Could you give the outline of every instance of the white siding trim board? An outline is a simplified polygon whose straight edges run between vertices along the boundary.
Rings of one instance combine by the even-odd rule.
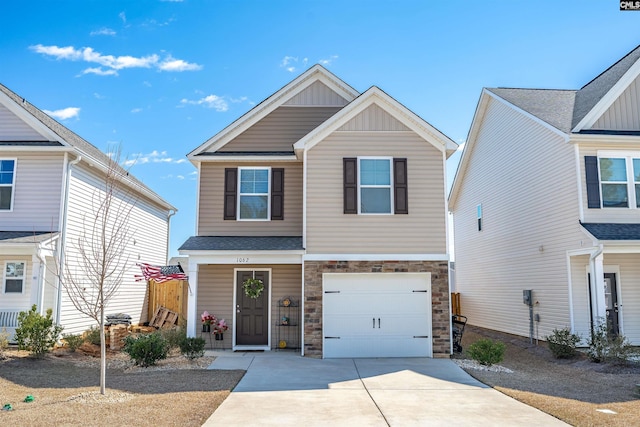
[[[325,261],[329,260],[334,261],[385,261],[389,260],[410,261],[449,261],[450,258],[448,254],[410,254],[395,253],[391,254],[306,254],[302,257],[304,261]]]

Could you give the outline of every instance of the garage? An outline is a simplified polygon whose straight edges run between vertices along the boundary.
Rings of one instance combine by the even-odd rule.
[[[432,357],[431,296],[431,273],[324,273],[323,278],[323,358],[405,357]]]

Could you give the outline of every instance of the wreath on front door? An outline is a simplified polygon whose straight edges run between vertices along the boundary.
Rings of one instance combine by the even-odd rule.
[[[264,284],[262,280],[253,278],[249,278],[244,281],[242,285],[246,296],[247,296],[253,299],[257,299],[261,294],[264,290]]]

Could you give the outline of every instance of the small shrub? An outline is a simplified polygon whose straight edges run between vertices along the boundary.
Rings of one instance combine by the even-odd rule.
[[[554,329],[551,335],[547,336],[546,339],[550,350],[555,358],[573,358],[576,354],[576,348],[581,339],[579,335],[571,333],[568,327],[561,329]]]
[[[607,362],[617,364],[624,364],[629,362],[633,358],[638,356],[638,349],[632,346],[624,335],[612,336],[608,331],[606,322],[599,322],[598,326],[594,328],[589,344],[588,354],[591,360],[596,363]]]
[[[163,337],[167,340],[170,349],[181,348],[181,343],[186,337],[186,329],[179,327],[168,329],[161,329],[160,332]]]
[[[477,341],[470,345],[467,351],[471,358],[483,365],[490,366],[494,364],[499,363],[503,360],[506,347],[504,343],[498,341],[494,341],[485,338]]]
[[[159,332],[155,332],[150,334],[142,335],[138,337],[129,336],[125,338],[125,344],[122,350],[126,353],[134,360],[135,364],[145,367],[155,365],[160,360],[167,359],[169,347],[166,339]]]
[[[193,338],[185,336],[182,340],[179,345],[181,354],[191,360],[198,358],[203,357],[205,352],[205,346],[206,342],[204,338],[198,337]]]
[[[8,349],[9,345],[9,340],[10,334],[6,329],[4,326],[0,332],[0,360],[4,360],[6,357],[6,350]]]
[[[98,327],[91,327],[89,330],[85,331],[84,336],[84,340],[94,345],[100,345],[101,343],[100,332],[100,328]]]
[[[52,310],[48,309],[45,316],[40,315],[37,311],[35,303],[29,311],[20,312],[18,316],[18,327],[15,333],[15,338],[20,349],[30,351],[32,356],[41,358],[54,347],[64,327],[54,324],[52,316]]]
[[[67,346],[71,352],[75,352],[84,342],[85,340],[82,335],[78,334],[64,334],[63,337],[64,341],[65,341]]]

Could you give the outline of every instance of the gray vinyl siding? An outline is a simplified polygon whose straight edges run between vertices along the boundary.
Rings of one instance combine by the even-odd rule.
[[[291,107],[281,106],[235,138],[219,150],[220,152],[255,151],[293,151],[293,144],[337,112],[343,107]]]
[[[319,81],[316,81],[302,91],[283,104],[289,106],[338,106],[342,107],[348,103],[348,101],[339,95],[323,83]]]
[[[265,164],[247,163],[212,163],[202,162],[200,173],[200,185],[198,221],[198,235],[205,236],[302,236],[302,163],[292,162],[286,162]],[[284,219],[269,221],[247,221],[223,220],[224,194],[224,169],[238,166],[271,166],[285,169],[284,178]]]
[[[594,222],[637,223],[640,218],[640,208],[611,208],[589,209],[587,203],[588,203],[586,185],[585,165],[584,156],[597,156],[598,150],[605,150],[609,152],[620,150],[622,158],[631,151],[640,153],[640,145],[634,150],[628,146],[608,144],[603,143],[597,146],[580,145],[579,150],[579,160],[580,176],[582,187],[582,194],[584,218],[584,222],[589,223]]]
[[[147,286],[145,281],[136,282],[134,276],[140,274],[140,270],[136,263],[143,262],[155,265],[165,265],[167,261],[168,232],[165,212],[142,197],[126,202],[119,198],[113,201],[117,204],[134,205],[129,215],[129,240],[122,261],[124,271],[121,284],[118,291],[109,303],[106,310],[106,314],[122,312],[131,315],[133,324],[147,320],[144,309],[147,296]],[[93,224],[91,218],[95,211],[94,199],[104,184],[102,180],[95,170],[77,166],[73,168],[70,183],[66,243],[66,266],[72,274],[85,275],[84,262],[79,255],[77,241],[90,239],[90,228],[85,226]],[[61,322],[65,327],[65,333],[78,333],[96,323],[76,311],[66,292],[63,292],[61,311]]]
[[[338,131],[410,131],[410,129],[398,120],[376,104],[372,104],[347,123],[338,129]]]
[[[8,153],[0,153],[0,158],[8,158],[17,159],[16,163],[13,207],[12,211],[0,211],[0,223],[4,231],[58,231],[62,192],[64,165],[64,155],[48,153]]]
[[[640,130],[640,82],[637,77],[604,113],[591,128],[595,129],[620,130]]]
[[[225,319],[230,327],[229,332],[225,333],[223,347],[230,349],[232,345],[233,313],[234,276],[236,265],[199,265],[198,275],[197,321],[205,310],[220,319]],[[278,301],[284,297],[289,296],[299,300],[301,295],[301,286],[302,280],[301,265],[241,265],[242,269],[264,270],[271,269],[271,348],[277,348],[278,342],[278,334],[276,324],[278,320]],[[195,331],[200,336],[200,324]]]
[[[553,328],[569,325],[568,274],[566,251],[590,244],[579,225],[578,195],[574,152],[573,147],[555,133],[498,101],[491,99],[476,139],[472,145],[464,177],[454,211],[454,226],[456,273],[456,288],[461,294],[462,315],[468,316],[470,324],[525,336],[529,335],[529,318],[528,307],[522,303],[522,289],[532,289],[536,313],[541,314],[538,335],[541,339],[550,333]],[[483,217],[483,230],[478,232],[476,207],[482,203]]]
[[[307,253],[379,254],[447,254],[446,240],[444,165],[443,154],[413,132],[335,132],[309,150],[307,157]],[[407,158],[408,181],[408,215],[347,215],[343,213],[343,157],[382,156]]]
[[[0,141],[45,141],[46,139],[20,118],[3,105],[0,103]]]

